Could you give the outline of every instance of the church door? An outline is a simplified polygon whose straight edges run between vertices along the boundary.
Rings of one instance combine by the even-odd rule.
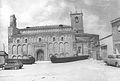
[[[37,56],[36,60],[39,61],[43,61],[44,59],[44,51],[40,49],[37,51]]]

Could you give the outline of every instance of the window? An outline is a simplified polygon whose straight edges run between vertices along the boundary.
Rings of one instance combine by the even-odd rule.
[[[78,16],[76,16],[75,19],[78,19]]]
[[[117,26],[117,29],[119,33],[120,31],[120,26]]]
[[[114,58],[114,56],[110,55],[109,54],[108,58]]]
[[[18,38],[17,43],[20,43],[20,40]]]
[[[25,43],[27,43],[27,39],[25,39]]]
[[[117,56],[115,57],[120,59],[120,55],[115,55]]]
[[[79,31],[76,31],[76,33],[79,33]]]
[[[55,37],[53,37],[53,41],[55,41]]]
[[[63,37],[61,37],[61,41],[63,41]]]
[[[39,42],[41,42],[41,38],[39,38]]]
[[[103,45],[105,46],[101,46],[101,49],[107,49],[107,45]]]
[[[78,53],[81,53],[81,47],[79,45],[78,49]]]
[[[75,17],[75,22],[78,23],[79,21],[78,16]]]

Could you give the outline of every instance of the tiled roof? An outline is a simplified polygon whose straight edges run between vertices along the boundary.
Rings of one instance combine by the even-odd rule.
[[[51,35],[49,36],[57,35],[70,34],[74,34],[74,32],[72,31],[64,31],[60,32],[44,32],[38,33],[26,34],[18,34],[11,36],[14,37],[19,37],[26,36],[30,36],[43,35],[43,36],[46,35]]]
[[[43,26],[39,26],[27,27],[19,30],[38,30],[51,29],[55,29],[68,28],[73,28],[71,26],[65,25],[59,24],[61,25],[49,25]]]
[[[75,33],[75,36],[78,37],[89,37],[98,36],[100,35],[94,34],[82,33]]]
[[[3,55],[1,56],[8,55],[5,51],[4,51],[0,51],[0,56]]]
[[[112,34],[109,35],[100,39],[100,41],[112,36]]]
[[[117,18],[111,21],[111,23],[113,23],[119,21],[120,21],[120,17]]]

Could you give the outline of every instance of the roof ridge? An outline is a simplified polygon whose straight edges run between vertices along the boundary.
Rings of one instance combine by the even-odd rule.
[[[69,26],[71,25],[66,25],[61,24],[57,25],[50,25],[38,26],[31,26],[33,27],[27,26],[31,28],[35,27],[39,28],[37,27],[46,27],[55,26],[53,27],[62,25],[65,26]]]
[[[111,23],[113,23],[119,20],[120,20],[120,17],[119,17],[117,18],[116,18],[112,20],[111,19]]]

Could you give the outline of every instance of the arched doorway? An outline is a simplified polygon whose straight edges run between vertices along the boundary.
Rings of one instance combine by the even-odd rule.
[[[43,61],[44,59],[44,51],[42,49],[38,49],[40,50],[37,50],[37,55],[36,60],[39,61]]]

